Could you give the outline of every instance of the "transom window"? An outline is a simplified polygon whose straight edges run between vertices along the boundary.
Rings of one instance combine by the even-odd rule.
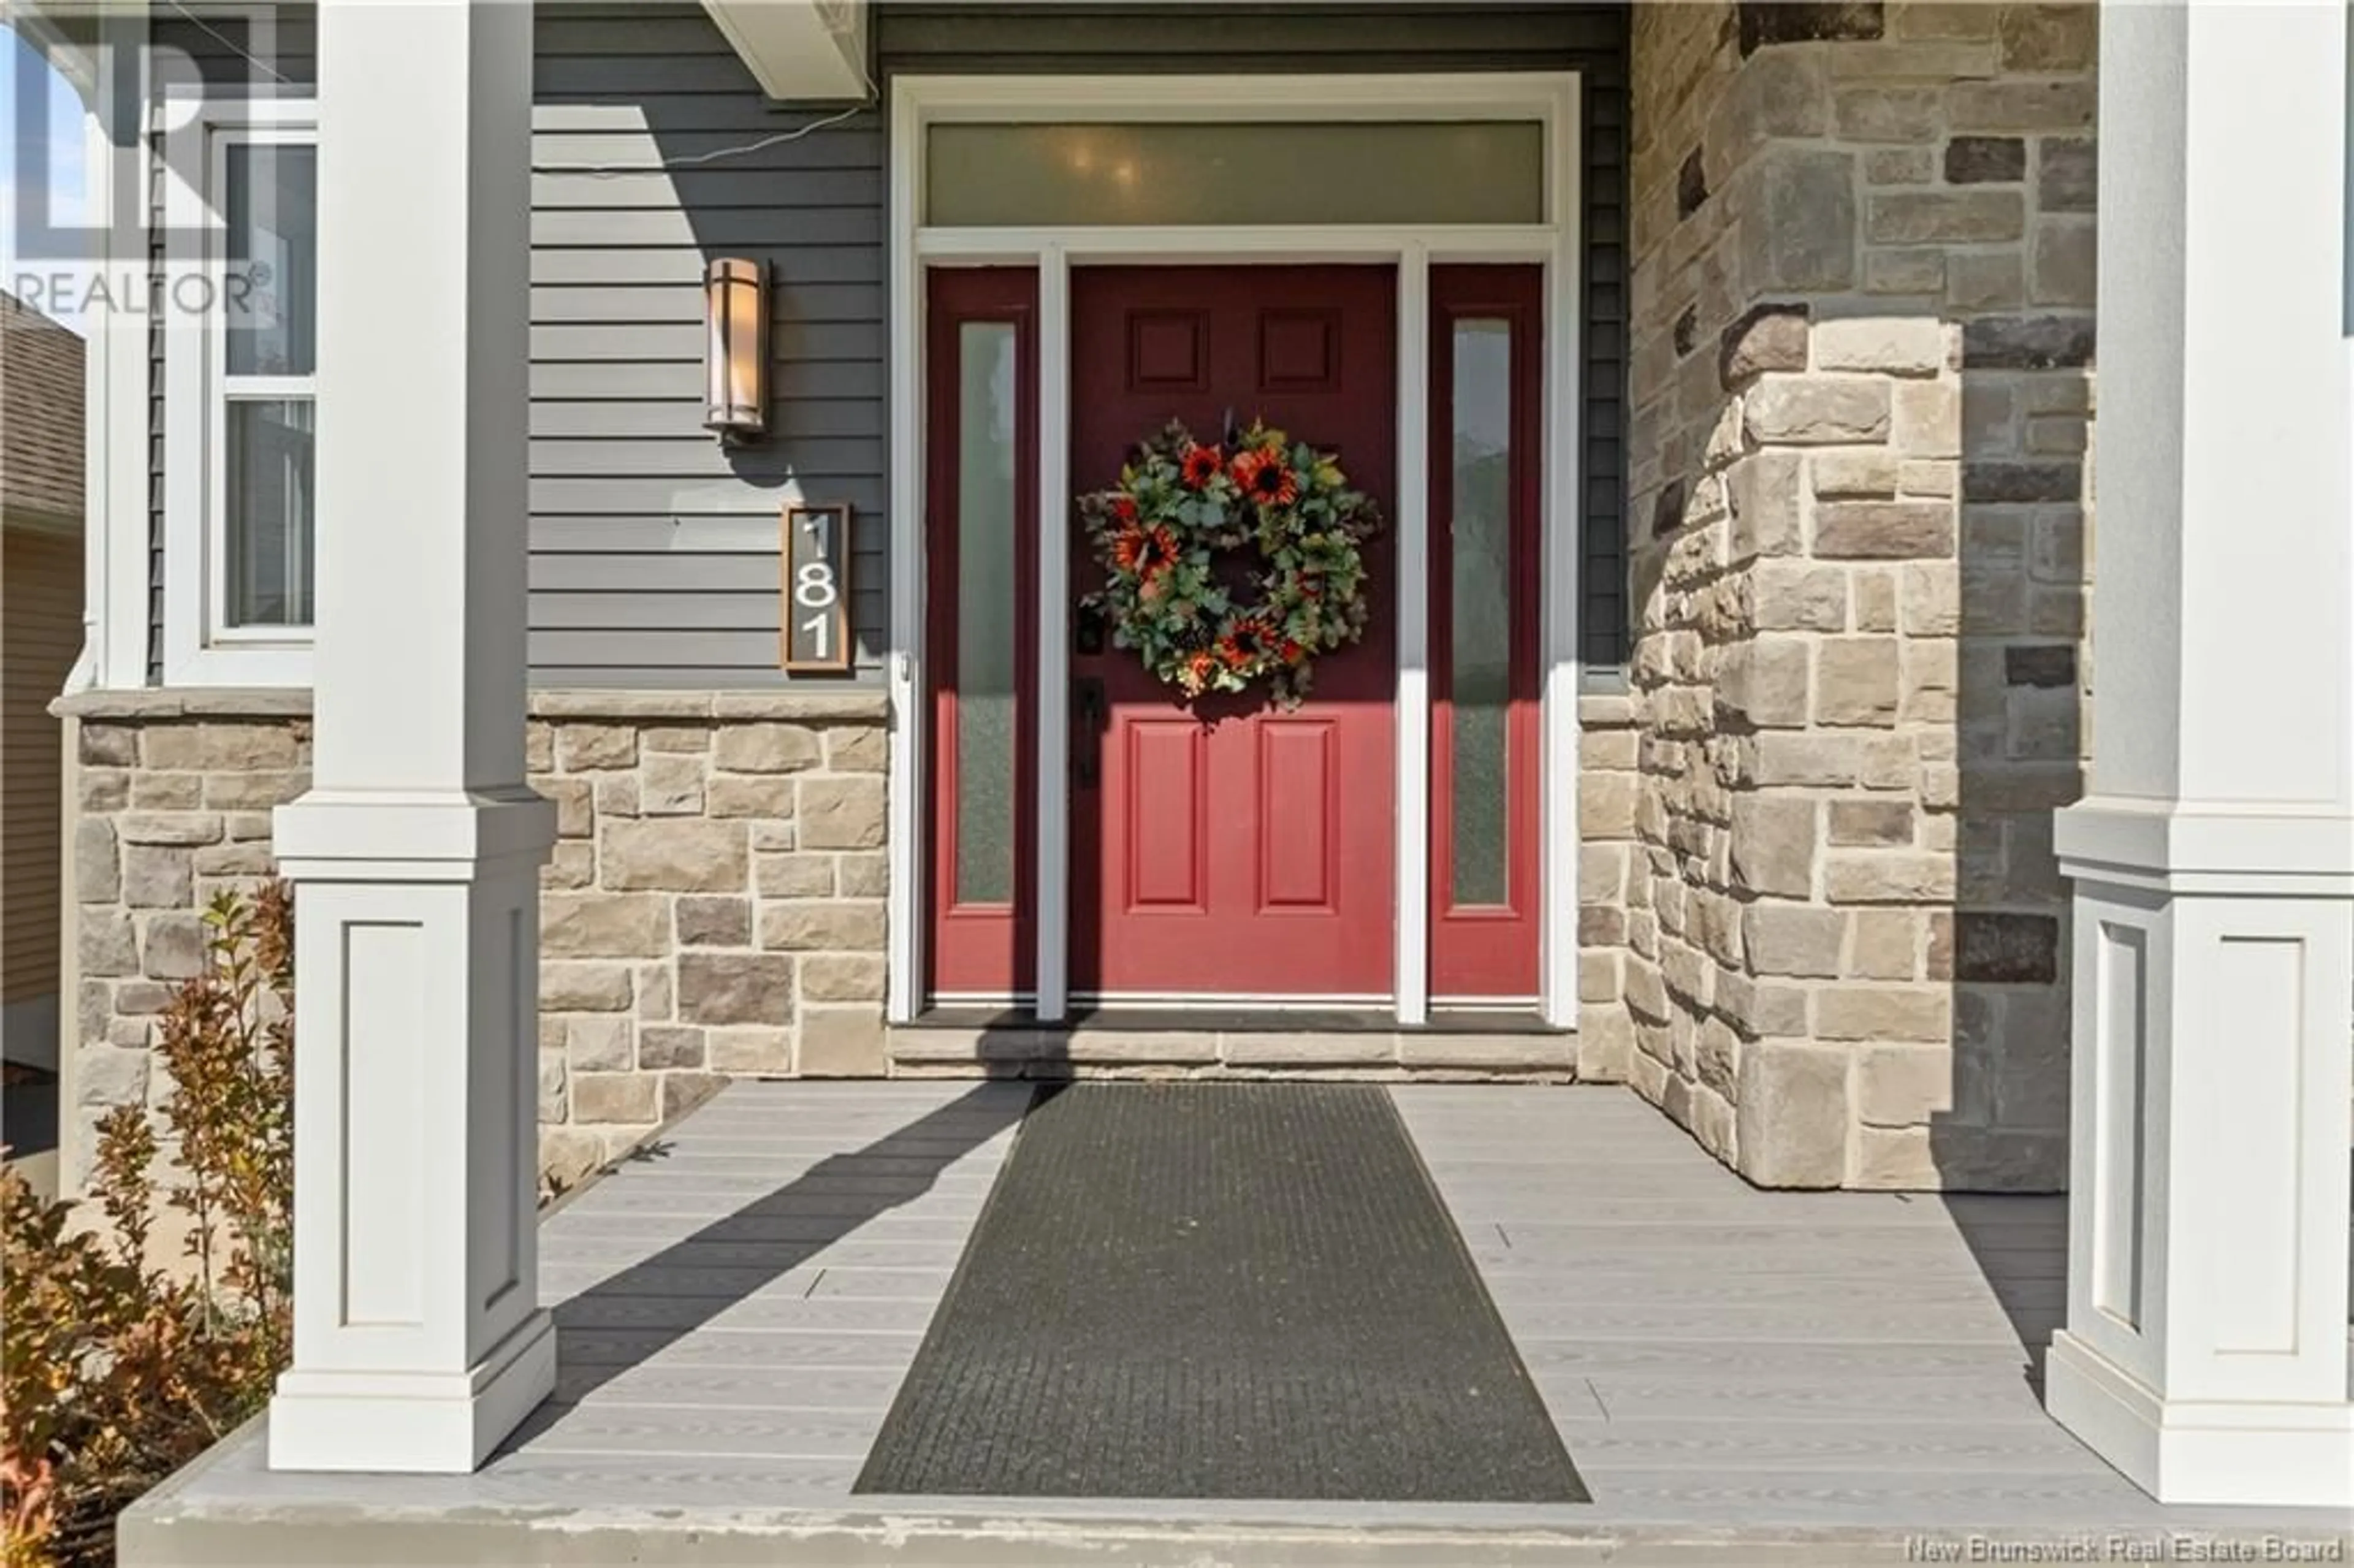
[[[926,131],[926,223],[939,228],[1061,226],[1376,224],[1474,225],[1536,224],[1544,221],[1544,126],[1536,120],[1054,122],[942,122]]]

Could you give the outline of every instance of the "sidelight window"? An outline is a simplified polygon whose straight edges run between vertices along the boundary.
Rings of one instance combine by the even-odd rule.
[[[1432,939],[1432,992],[1441,1001],[1531,998],[1538,990],[1540,817],[1538,809],[1540,564],[1542,272],[1522,265],[1448,265],[1431,270],[1431,318]]]

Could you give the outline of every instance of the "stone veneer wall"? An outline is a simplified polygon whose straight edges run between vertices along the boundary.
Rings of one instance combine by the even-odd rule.
[[[533,785],[557,804],[559,837],[542,878],[540,1108],[542,1169],[567,1181],[620,1152],[732,1075],[856,1075],[884,1072],[886,732],[880,694],[534,693],[525,746]],[[64,705],[80,719],[73,887],[79,908],[78,1045],[68,1076],[77,1101],[69,1118],[67,1181],[79,1187],[90,1152],[92,1124],[112,1105],[150,1100],[161,1090],[147,1051],[156,1013],[202,958],[200,907],[216,893],[272,874],[270,809],[307,788],[311,758],[307,693],[94,693]]]
[[[1602,741],[1635,770],[1586,779],[1589,895],[1614,885],[1618,902],[1588,908],[1588,942],[1620,938],[1617,1001],[1603,945],[1589,952],[1588,1021],[1626,1010],[1631,1083],[1743,1174],[1767,1185],[2046,1189],[2063,1182],[2068,1097],[2063,893],[2052,859],[2049,813],[2080,791],[2093,309],[2095,7],[2086,5],[1643,5],[1634,21],[1631,472],[1636,641],[1628,736]]]
[[[1090,1032],[926,1028],[889,1040],[881,1015],[886,976],[886,725],[880,694],[533,693],[525,747],[531,784],[556,805],[558,837],[542,874],[539,1073],[542,1171],[567,1181],[623,1152],[731,1076],[967,1075],[981,1072],[1153,1077],[1332,1074],[1359,1078],[1550,1081],[1623,1078],[1629,1031],[1603,1026],[1575,1039],[1539,1033]],[[79,722],[74,882],[78,1041],[65,1079],[76,1103],[67,1133],[67,1181],[81,1184],[99,1118],[116,1104],[154,1102],[164,1090],[148,1050],[158,1012],[202,960],[202,907],[217,893],[273,875],[270,810],[309,787],[309,694],[189,690],[88,694],[58,705]],[[1625,715],[1625,697],[1586,698],[1589,723]]]

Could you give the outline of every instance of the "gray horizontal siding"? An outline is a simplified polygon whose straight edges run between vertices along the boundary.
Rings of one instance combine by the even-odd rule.
[[[748,98],[705,90],[679,91],[652,90],[621,80],[615,68],[587,56],[570,56],[558,75],[540,78],[535,93],[535,129],[570,134],[605,131],[627,135],[642,126],[658,127],[663,138],[724,133],[729,144],[747,140],[736,133],[748,131],[759,135],[790,128],[811,117],[798,111],[780,111],[755,90]],[[599,17],[577,5],[560,10],[552,3],[539,7],[540,26],[561,26],[568,19],[582,28],[594,22],[622,30],[616,37],[627,37],[633,21],[609,9]],[[873,122],[849,121],[837,130],[849,141],[862,132],[879,138],[879,127]],[[806,140],[773,150],[783,166],[798,167],[798,155],[811,145]],[[578,85],[585,71],[598,72],[588,86]],[[635,111],[623,120],[615,115],[617,106]],[[577,37],[595,37],[576,27]]]
[[[1615,60],[1596,65],[1587,79],[1583,131],[1585,344],[1583,450],[1585,485],[1580,587],[1585,618],[1582,632],[1583,656],[1589,667],[1624,664],[1630,643],[1626,517],[1627,501],[1624,426],[1628,399],[1628,161],[1632,130],[1628,66],[1623,46]]]
[[[542,399],[693,401],[699,410],[703,387],[698,359],[691,387],[684,385],[673,364],[585,360],[578,362],[543,362],[534,366],[534,392]],[[881,397],[884,394],[883,365],[878,361],[849,360],[778,365],[772,368],[771,391],[782,401],[820,400],[832,396]]]
[[[534,477],[643,479],[664,484],[678,481],[722,484],[733,479],[758,487],[770,482],[782,482],[797,475],[856,476],[872,460],[873,440],[798,439],[791,452],[771,459],[749,458],[725,450],[708,438],[666,435],[658,437],[605,438],[574,442],[550,438],[535,438],[532,442]],[[673,418],[681,416],[679,405],[661,405]]]
[[[766,630],[573,630],[534,625],[530,636],[535,671],[552,665],[580,671],[605,671],[578,683],[593,686],[613,685],[615,670],[625,673],[624,685],[663,684],[664,677],[683,669],[726,669],[734,672],[723,684],[744,685],[744,673],[778,662],[779,639],[773,614]],[[631,595],[607,596],[621,600]]]
[[[661,250],[543,246],[534,251],[531,275],[535,285],[675,283],[673,260]],[[874,281],[881,273],[878,249],[871,244],[800,244],[792,247],[776,269],[775,281],[784,286],[833,282]]]
[[[741,556],[726,557],[736,569],[732,591],[698,583],[670,582],[663,557],[640,558],[645,568],[659,574],[651,592],[618,596],[604,592],[560,592],[539,589],[534,593],[534,626],[552,631],[591,630],[658,631],[671,630],[659,590],[695,592],[704,605],[708,630],[775,632],[777,588],[773,565],[762,571],[760,560]]]
[[[664,153],[672,158],[724,156],[725,171],[820,172],[829,169],[869,169],[882,159],[883,133],[869,121],[844,121],[823,134],[767,147],[748,146],[764,133],[788,130],[807,117],[764,107],[708,130],[672,129],[673,119],[699,125],[705,117],[689,114],[690,100],[645,96],[633,100],[646,125],[661,125]],[[644,160],[645,138],[637,131],[615,132],[610,104],[550,101],[543,95],[535,107],[535,131],[544,136],[563,135],[566,162],[632,167]],[[694,179],[719,170],[718,164],[673,170],[673,178]],[[617,174],[599,177],[616,183],[649,176]],[[550,174],[543,178],[563,181],[581,176]]]
[[[152,68],[159,90],[185,80],[185,70],[193,66],[209,93],[250,95],[310,91],[315,83],[316,23],[313,5],[281,4],[232,12],[209,8],[198,14],[182,6],[152,6],[149,38],[155,54]]]
[[[531,431],[535,437],[548,439],[657,437],[673,433],[683,413],[700,416],[702,406],[698,399],[663,399],[651,397],[601,400],[543,398],[532,407]],[[779,399],[771,414],[811,438],[853,439],[870,442],[883,439],[886,414],[880,397],[804,397]]]
[[[694,525],[698,520],[760,516],[776,523],[787,481],[798,482],[805,497],[850,502],[864,510],[882,507],[884,489],[880,475],[787,468],[752,475],[706,479],[615,476],[581,472],[561,475],[535,474],[529,484],[534,538],[565,527],[573,516],[620,516],[653,530],[673,530]],[[534,461],[556,468],[569,461],[570,451],[541,456],[543,448],[562,444],[534,442]],[[863,553],[868,543],[862,516],[859,545]],[[636,584],[616,581],[617,591],[634,591]]]
[[[883,138],[874,113],[750,153],[735,150],[820,116],[772,108],[721,35],[695,7],[541,5],[536,24],[532,323],[530,653],[540,684],[756,684],[779,682],[779,512],[789,493],[856,508],[852,606],[860,679],[877,680],[889,622],[884,431]],[[703,429],[703,261],[719,253],[766,260],[772,281],[770,434],[761,441],[725,450]],[[591,166],[639,171],[667,161],[666,172],[557,172]]]
[[[694,386],[701,390],[704,330],[700,324],[612,321],[534,325],[530,334],[534,364],[614,360],[692,366],[695,372]],[[780,323],[774,349],[777,357],[802,364],[842,361],[870,362],[885,348],[885,334],[881,322],[815,322],[795,320]],[[616,302],[616,308],[628,309],[627,302]]]
[[[601,207],[534,210],[530,232],[534,248],[663,249],[689,256],[728,249],[759,252],[793,244],[879,245],[884,229],[880,207],[741,206],[696,211],[635,207],[617,202]],[[790,178],[772,172],[764,177],[780,184]],[[763,177],[756,172],[744,177],[756,181]]]
[[[610,582],[607,559],[617,557],[632,572],[661,577],[669,590],[731,594],[775,591],[778,575],[774,559],[755,549],[700,552],[626,551],[610,546],[593,552],[546,551],[534,556],[529,570],[534,590],[554,597],[602,591]]]
[[[1292,5],[1044,4],[919,4],[893,2],[878,6],[875,26],[878,52],[885,70],[1028,71],[1352,71],[1577,68],[1585,58],[1623,52],[1627,34],[1623,7],[1599,5],[1301,4]]]

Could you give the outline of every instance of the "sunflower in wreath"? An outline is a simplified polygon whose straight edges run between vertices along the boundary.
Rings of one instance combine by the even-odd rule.
[[[1282,707],[1296,706],[1310,690],[1315,660],[1360,641],[1369,620],[1363,546],[1381,524],[1373,502],[1350,486],[1335,458],[1259,421],[1208,444],[1174,420],[1135,450],[1114,487],[1079,496],[1077,508],[1105,581],[1086,605],[1105,618],[1116,645],[1133,651],[1156,678],[1193,699],[1213,692],[1244,693],[1261,682]]]

